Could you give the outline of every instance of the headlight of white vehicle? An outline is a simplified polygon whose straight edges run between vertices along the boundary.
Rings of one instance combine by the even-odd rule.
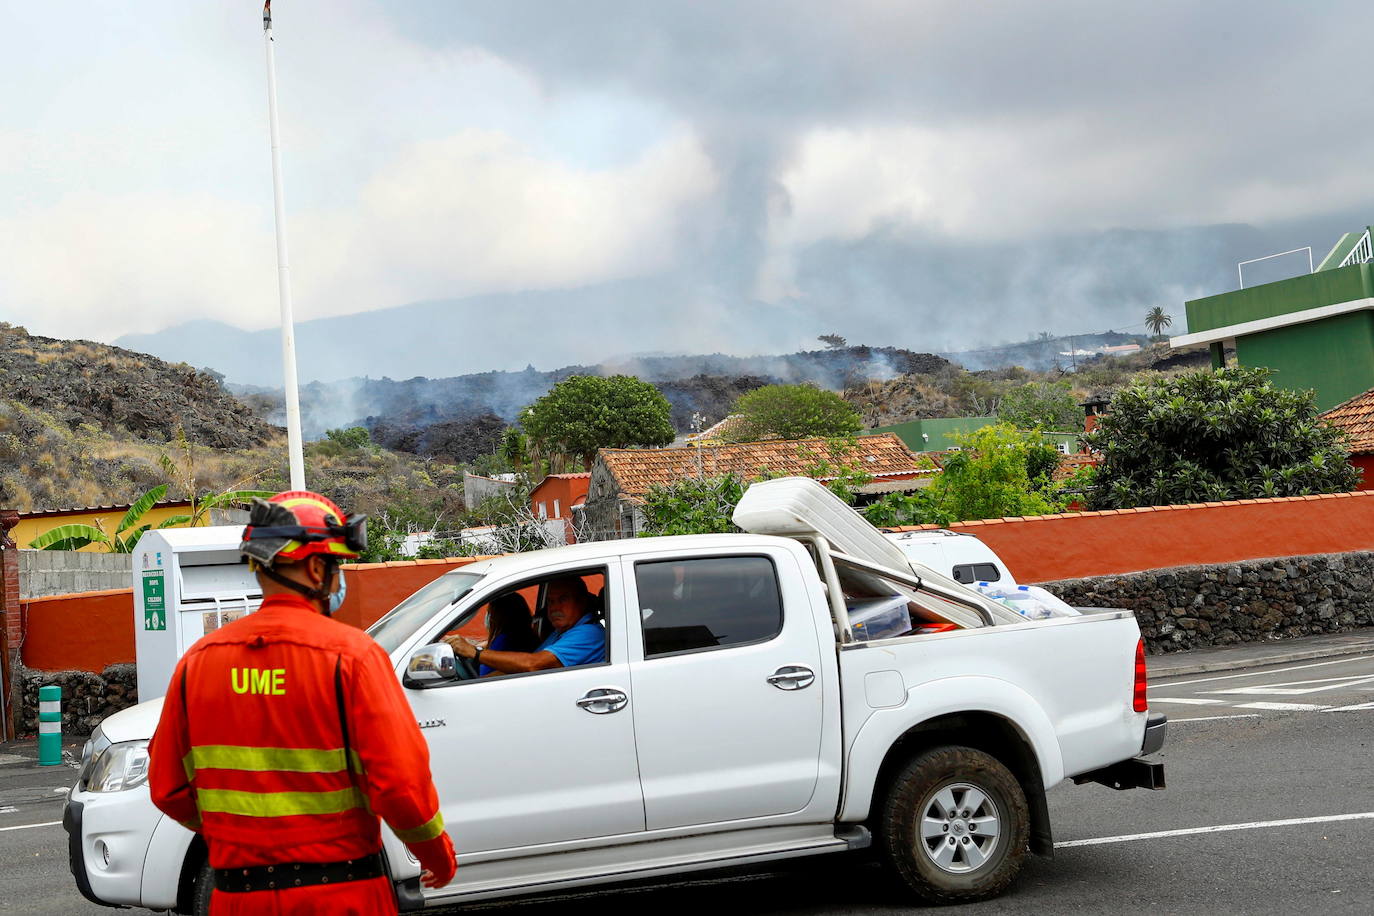
[[[89,792],[116,792],[134,788],[147,782],[148,758],[148,740],[138,740],[109,745],[93,762],[85,787]]]

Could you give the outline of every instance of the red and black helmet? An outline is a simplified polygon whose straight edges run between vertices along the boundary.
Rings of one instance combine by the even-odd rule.
[[[249,525],[245,528],[240,553],[270,568],[277,562],[297,563],[317,554],[338,560],[356,559],[367,546],[366,515],[345,516],[341,509],[328,498],[309,491],[286,491],[265,500],[257,498],[252,502]]]

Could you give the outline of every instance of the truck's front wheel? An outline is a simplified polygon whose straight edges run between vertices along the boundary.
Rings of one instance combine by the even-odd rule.
[[[191,897],[191,916],[206,916],[210,913],[211,899],[214,889],[214,873],[207,860],[201,866],[195,877]]]
[[[929,903],[971,902],[1001,893],[1015,878],[1023,863],[1029,830],[1029,811],[1024,794],[1014,775],[993,756],[969,747],[947,746],[926,751],[909,761],[894,779],[878,814],[879,839],[887,862],[912,892]]]

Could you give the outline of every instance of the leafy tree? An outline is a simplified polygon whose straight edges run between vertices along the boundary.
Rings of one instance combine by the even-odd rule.
[[[640,536],[651,536],[708,533],[727,533],[739,531],[731,521],[732,514],[746,487],[739,476],[726,475],[717,477],[689,478],[664,486],[652,486],[646,494],[641,508],[647,526]]]
[[[1060,460],[1058,452],[1033,433],[1002,423],[955,436],[962,450],[945,455],[942,471],[928,487],[911,494],[890,494],[866,508],[863,513],[872,523],[886,526],[898,524],[932,524],[947,525],[955,521],[1048,514],[1062,510],[1063,501],[1054,484],[1052,475]]]
[[[1069,381],[1041,381],[1028,383],[1010,390],[1002,398],[998,408],[998,418],[1020,429],[1027,430],[1038,428],[1057,431],[1075,430],[1082,428],[1082,411],[1072,393],[1072,387]]]
[[[772,437],[787,439],[818,437],[832,438],[854,436],[862,429],[861,415],[839,395],[808,384],[768,385],[744,394],[737,400],[734,412],[742,418],[731,430],[730,438],[735,441],[746,442]]]
[[[579,458],[588,468],[598,449],[643,446],[666,446],[673,441],[674,431],[669,420],[670,405],[656,387],[633,377],[618,375],[610,377],[573,376],[561,382],[522,412],[520,422],[541,453],[561,452]]]
[[[357,449],[369,447],[372,443],[370,433],[365,427],[357,426],[345,429],[328,429],[325,434],[328,439],[347,449]]]
[[[1148,311],[1145,320],[1145,324],[1155,336],[1159,336],[1164,328],[1172,325],[1172,317],[1164,312],[1161,307],[1155,306]]]
[[[1102,509],[1351,491],[1358,484],[1358,473],[1350,464],[1341,433],[1320,421],[1311,391],[1295,392],[1273,386],[1267,369],[1239,367],[1139,381],[1115,393],[1109,412],[1084,442],[1103,457],[1087,499],[1089,508]]]
[[[502,436],[499,448],[499,453],[515,470],[516,474],[524,474],[525,466],[530,459],[530,446],[527,435],[514,427],[507,427]]]
[[[837,334],[824,334],[816,338],[830,349],[843,349],[847,344],[846,338]]]

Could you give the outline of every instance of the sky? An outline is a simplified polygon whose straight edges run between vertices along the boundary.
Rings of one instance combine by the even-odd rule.
[[[1181,316],[1183,299],[1234,287],[1235,260],[1311,244],[1318,260],[1340,233],[1374,222],[1374,120],[1364,115],[1374,6],[1337,1],[1308,5],[1258,0],[1181,3],[709,0],[530,2],[519,0],[277,0],[274,16],[291,273],[297,321],[494,293],[595,287],[630,278],[663,278],[717,324],[746,302],[796,311],[798,346],[825,329],[865,342],[937,349],[1057,332],[1137,327],[1151,304]],[[276,323],[278,307],[263,39],[258,4],[225,0],[37,3],[0,0],[7,36],[0,134],[0,319],[52,336],[108,340],[207,318],[253,331]],[[668,327],[656,343],[651,310],[632,346],[672,351],[682,340]],[[748,326],[720,332],[721,349],[749,350]],[[1305,268],[1305,258],[1257,268],[1282,276]]]

